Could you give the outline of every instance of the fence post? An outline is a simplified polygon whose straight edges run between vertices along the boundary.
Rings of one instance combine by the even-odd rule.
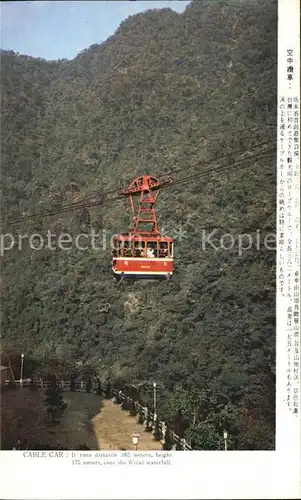
[[[117,398],[118,400],[118,404],[121,404],[122,402],[122,391],[120,390],[119,389]]]

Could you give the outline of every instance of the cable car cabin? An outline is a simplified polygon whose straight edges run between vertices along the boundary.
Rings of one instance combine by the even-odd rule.
[[[131,209],[134,215],[133,220],[133,227],[129,233],[116,234],[113,240],[114,244],[112,268],[114,274],[117,279],[170,279],[173,273],[173,239],[168,237],[161,236],[158,228],[154,206],[161,188],[167,186],[172,182],[169,177],[163,181],[151,175],[144,175],[136,177],[129,185],[129,187],[118,192],[119,196],[127,197],[130,199]]]
[[[114,275],[117,279],[171,279],[173,272],[173,239],[169,237],[157,236],[144,236],[132,234],[120,234],[115,236],[113,240],[114,244],[112,268]]]

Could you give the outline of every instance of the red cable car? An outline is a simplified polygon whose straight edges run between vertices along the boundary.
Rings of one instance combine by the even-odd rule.
[[[171,279],[173,272],[173,239],[169,237],[161,236],[157,226],[156,216],[154,206],[161,188],[168,186],[173,181],[169,178],[162,182],[154,176],[144,175],[135,178],[126,189],[119,191],[117,195],[130,197],[131,208],[134,214],[134,228],[128,233],[116,234],[113,239],[114,250],[113,251],[112,267],[113,273],[117,280],[122,279]]]

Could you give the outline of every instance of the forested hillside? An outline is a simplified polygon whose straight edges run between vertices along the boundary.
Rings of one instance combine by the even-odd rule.
[[[159,225],[170,235],[176,237],[174,279],[167,283],[135,282],[117,286],[111,274],[109,237],[114,233],[127,230],[130,219],[126,203],[108,203],[85,210],[26,219],[26,215],[61,209],[64,205],[86,197],[124,187],[138,173],[162,174],[178,169],[175,180],[218,166],[216,159],[234,151],[251,152],[257,144],[276,139],[277,0],[198,0],[191,3],[182,15],[168,9],[150,11],[130,17],[122,23],[114,35],[101,45],[93,45],[71,61],[49,62],[5,51],[1,53],[1,100],[2,232],[15,235],[52,232],[76,234],[92,229],[106,231],[107,250],[32,250],[24,242],[22,250],[14,248],[3,256],[1,288],[2,300],[2,347],[28,352],[38,360],[88,361],[102,377],[147,387],[156,379],[158,386],[158,412],[168,420],[180,409],[191,424],[185,435],[199,449],[220,448],[223,428],[227,428],[230,436],[229,446],[241,449],[270,449],[274,447],[275,336],[275,252],[264,247],[264,236],[275,231],[276,157],[261,157],[169,188],[159,197],[158,210]],[[260,235],[260,249],[253,247],[239,255],[237,245],[231,250],[201,247],[201,229],[209,225],[219,229],[214,242],[224,233]],[[243,156],[231,153],[225,161],[230,164]],[[24,216],[24,220],[15,224],[7,223]]]

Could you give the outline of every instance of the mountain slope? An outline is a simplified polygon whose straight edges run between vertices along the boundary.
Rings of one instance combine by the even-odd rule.
[[[275,288],[275,254],[263,245],[264,236],[275,231],[275,158],[258,159],[177,185],[162,194],[158,203],[159,224],[170,234],[176,236],[176,270],[173,282],[164,285],[145,282],[116,287],[110,273],[110,235],[126,230],[130,219],[123,203],[110,203],[89,210],[88,218],[82,213],[30,219],[13,226],[5,226],[5,232],[45,233],[49,228],[58,234],[67,232],[73,235],[92,228],[105,230],[106,250],[31,250],[24,243],[22,251],[14,249],[4,255],[2,287],[2,341],[33,352],[36,357],[51,356],[89,360],[106,376],[134,383],[159,381],[159,408],[168,419],[180,405],[191,420],[197,406],[199,415],[190,436],[197,446],[208,449],[220,446],[214,437],[223,418],[237,439],[238,448],[271,448],[274,442]],[[256,144],[276,140],[276,49],[277,1],[269,0],[263,5],[257,0],[241,1],[194,1],[181,16],[170,9],[150,11],[128,18],[104,44],[92,46],[72,60],[53,63],[2,52],[3,93],[2,175],[3,213],[7,219],[60,207],[79,198],[124,187],[137,173],[149,172],[159,174],[178,169],[175,180],[216,167],[216,158],[238,150],[250,151]],[[201,244],[202,228],[209,223],[217,229],[212,238],[219,248]],[[238,255],[237,237],[244,232],[253,236],[253,247]],[[226,232],[234,235],[237,243],[233,249],[221,248],[220,239]],[[233,163],[239,155],[229,154],[227,163]],[[255,236],[260,236],[260,248],[256,249]],[[229,236],[224,238],[224,246],[229,245]],[[192,398],[192,389],[199,393]]]

